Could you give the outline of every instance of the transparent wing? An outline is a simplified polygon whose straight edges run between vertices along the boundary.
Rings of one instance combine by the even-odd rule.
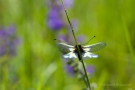
[[[57,46],[62,53],[65,54],[70,53],[68,52],[74,51],[75,47],[74,49],[74,46],[69,45],[62,41],[58,40],[57,41]]]
[[[67,59],[67,58],[70,59],[77,58],[76,54],[72,52],[69,53],[62,56]]]
[[[105,47],[106,45],[106,43],[102,42],[98,42],[100,43],[93,44],[91,45],[83,46],[83,50],[89,52],[87,51],[91,52],[94,52],[99,50]]]
[[[82,57],[85,58],[98,58],[98,55],[92,54],[94,53],[86,52],[82,54]]]

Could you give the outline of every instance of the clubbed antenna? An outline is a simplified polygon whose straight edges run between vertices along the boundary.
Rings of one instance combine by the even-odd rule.
[[[81,44],[83,45],[87,45],[86,44],[89,43],[89,42],[90,41],[97,36],[93,36],[90,40],[89,38],[89,41],[85,43],[85,44]]]

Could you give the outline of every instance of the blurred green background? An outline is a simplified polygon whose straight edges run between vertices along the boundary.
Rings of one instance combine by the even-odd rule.
[[[45,0],[0,0],[0,26],[5,27],[10,25],[14,25],[16,29],[16,35],[19,37],[20,41],[16,48],[16,54],[13,58],[7,55],[0,56],[0,90],[80,90],[84,87],[84,83],[78,80],[76,76],[69,76],[66,72],[59,52],[54,41],[55,36],[53,32],[47,28],[46,23],[46,14],[48,10],[46,4]],[[85,63],[94,65],[95,69],[94,74],[90,80],[90,83],[95,83],[97,87],[96,90],[135,90],[135,58],[134,49],[135,41],[134,37],[135,33],[135,0],[74,0],[72,8],[68,10],[68,15],[69,13],[70,18],[74,18],[78,20],[76,35],[83,35],[87,38],[82,42],[84,43],[95,35],[97,37],[91,40],[89,44],[97,43],[101,41],[106,42],[107,46],[103,49],[95,53],[99,55],[99,58],[95,59],[89,59],[84,61]]]

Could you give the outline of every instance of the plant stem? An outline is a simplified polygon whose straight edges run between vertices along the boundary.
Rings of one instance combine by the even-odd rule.
[[[131,41],[129,31],[127,27],[127,26],[124,16],[121,16],[122,18],[123,27],[125,35],[125,36],[129,50],[131,54],[133,64],[134,68],[135,71],[135,55],[133,47]]]
[[[83,66],[84,71],[86,78],[88,85],[89,89],[91,90],[90,83],[88,79],[88,77],[85,67],[83,60],[81,60],[81,62]]]
[[[61,0],[65,13],[71,28],[72,32],[73,35],[77,46],[78,52],[79,50],[79,55],[81,59],[80,61],[82,64],[86,78],[89,89],[91,90],[90,83],[89,82],[87,73],[85,67],[82,57],[78,44],[76,37],[74,32],[73,27],[68,16],[66,9],[65,9],[63,1]]]

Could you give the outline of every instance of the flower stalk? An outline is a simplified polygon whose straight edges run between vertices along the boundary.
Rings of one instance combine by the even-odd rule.
[[[74,31],[73,27],[71,23],[68,15],[66,9],[62,0],[61,0],[65,13],[67,18],[72,31],[73,36],[75,40],[75,42],[77,46],[77,48],[79,52],[80,60],[79,60],[82,64],[84,71],[87,82],[87,87],[88,85],[89,90],[91,90],[90,84],[86,70],[82,57],[78,44]]]

